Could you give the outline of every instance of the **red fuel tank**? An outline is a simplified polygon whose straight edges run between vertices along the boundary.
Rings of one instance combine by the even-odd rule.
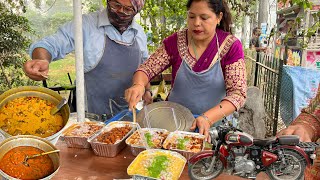
[[[225,139],[226,143],[231,145],[238,146],[251,146],[253,143],[253,137],[250,135],[244,132],[231,132],[233,133],[228,133],[225,137]]]

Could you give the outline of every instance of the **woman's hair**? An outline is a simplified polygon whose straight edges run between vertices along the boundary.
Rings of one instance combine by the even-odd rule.
[[[187,10],[189,10],[191,6],[192,3],[195,2],[203,1],[207,2],[209,6],[216,15],[219,15],[221,11],[223,14],[223,16],[220,22],[220,25],[217,25],[217,29],[218,28],[231,33],[231,28],[230,26],[232,23],[230,10],[225,0],[188,0],[187,5]]]

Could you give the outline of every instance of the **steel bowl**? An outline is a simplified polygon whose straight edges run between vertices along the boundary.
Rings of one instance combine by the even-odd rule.
[[[14,88],[7,91],[0,95],[0,109],[6,104],[10,101],[20,97],[27,97],[29,96],[38,97],[49,101],[56,105],[62,100],[62,97],[56,92],[47,88],[35,86],[21,86],[23,87]],[[62,115],[63,119],[63,127],[61,130],[54,134],[50,136],[45,138],[47,140],[54,143],[56,140],[60,135],[65,128],[67,123],[68,123],[70,112],[69,106],[67,104],[62,107],[60,111]],[[4,131],[0,128],[0,133],[1,133],[7,138],[13,136]]]
[[[42,138],[36,136],[26,135],[17,135],[19,136],[15,136],[8,138],[1,143],[0,144],[0,160],[7,152],[16,147],[23,146],[30,146],[35,147],[44,151],[45,152],[54,150],[58,150],[57,149],[53,144],[46,140]],[[60,158],[59,153],[51,153],[53,154],[48,154],[52,161],[54,166],[54,172],[50,175],[44,178],[41,179],[43,180],[47,180],[52,178],[58,171],[60,167]],[[0,169],[0,174],[4,179],[17,180],[17,179],[10,176],[5,173]]]

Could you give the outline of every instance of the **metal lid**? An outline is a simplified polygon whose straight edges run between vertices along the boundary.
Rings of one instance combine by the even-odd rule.
[[[195,118],[194,117],[190,110],[183,106],[177,103],[166,101],[162,101],[160,102],[156,102],[148,105],[143,108],[137,115],[137,121],[140,125],[141,127],[158,128],[165,129],[171,132],[176,130],[185,131],[190,131],[189,127],[190,128]],[[147,114],[147,117],[144,115]]]

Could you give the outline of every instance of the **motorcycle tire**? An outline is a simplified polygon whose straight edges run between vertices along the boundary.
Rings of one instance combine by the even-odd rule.
[[[290,150],[286,149],[284,150],[283,151],[283,155],[285,159],[285,164],[282,164],[282,159],[280,159],[275,162],[268,167],[267,171],[266,171],[270,178],[276,180],[289,180],[287,179],[298,180],[303,179],[304,173],[304,171],[306,167],[306,161],[300,160],[304,158],[297,152],[293,150]]]
[[[210,180],[214,178],[215,178],[221,174],[224,168],[222,162],[218,157],[216,160],[216,162],[214,166],[212,171],[208,172],[206,171],[206,167],[208,167],[212,161],[212,156],[208,156],[210,157],[207,157],[200,159],[193,164],[189,164],[188,170],[188,174],[191,180]]]

